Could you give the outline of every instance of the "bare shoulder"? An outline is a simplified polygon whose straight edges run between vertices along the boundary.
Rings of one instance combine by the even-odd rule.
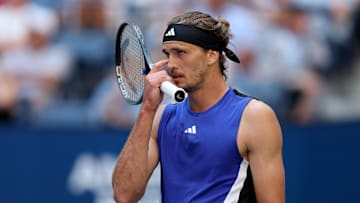
[[[285,202],[285,187],[284,170],[282,158],[282,136],[278,120],[274,112],[271,107],[263,102],[256,100],[252,100],[244,110],[238,136],[239,150],[244,149],[240,153],[249,163],[251,169],[256,195],[257,202]]]
[[[244,110],[242,118],[240,124],[238,135],[238,144],[240,149],[243,149],[242,154],[246,153],[247,155],[248,152],[258,148],[264,148],[265,146],[276,147],[276,148],[281,146],[282,139],[282,135],[280,126],[279,122],[275,113],[271,107],[265,103],[261,101],[253,99],[249,103]],[[244,150],[245,147],[246,152]]]
[[[254,99],[252,99],[249,103],[244,110],[243,116],[243,120],[247,122],[252,125],[257,125],[261,124],[262,125],[266,124],[270,124],[273,122],[278,123],[278,121],[275,113],[271,107],[265,103],[261,101]],[[260,121],[264,121],[264,123],[260,123]]]

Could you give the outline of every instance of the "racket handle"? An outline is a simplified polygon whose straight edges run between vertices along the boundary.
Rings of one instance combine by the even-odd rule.
[[[178,87],[172,83],[168,81],[164,81],[163,83],[162,81],[160,88],[162,92],[169,96],[174,100],[177,102],[181,102],[185,99],[186,95],[186,93],[183,89]]]

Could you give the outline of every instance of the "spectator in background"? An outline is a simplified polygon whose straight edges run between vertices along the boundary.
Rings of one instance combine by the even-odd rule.
[[[108,68],[114,64],[113,59],[114,43],[114,33],[109,34],[107,31],[107,19],[105,13],[104,1],[100,0],[80,0],[78,1],[67,1],[64,7],[65,11],[62,17],[63,21],[63,29],[59,36],[58,41],[69,48],[74,58],[75,68],[73,75],[74,77],[69,79],[68,87],[66,90],[69,97],[79,97],[76,99],[87,100],[95,86],[105,74]]]
[[[31,20],[30,16],[42,9],[42,8],[37,5],[31,3],[26,0],[5,0],[3,4],[0,7],[0,54],[6,50],[23,46],[26,43],[28,35],[28,26],[29,20]]]
[[[127,19],[128,12],[127,11],[127,3],[126,1],[112,0],[105,0],[104,2],[103,0],[106,17],[106,19],[107,31],[111,33],[116,33],[117,30],[119,25],[126,19]]]
[[[280,11],[278,21],[274,23],[279,26],[272,31],[267,39],[268,53],[271,58],[266,59],[260,63],[263,68],[279,68],[277,74],[281,73],[277,79],[281,82],[286,97],[284,117],[292,121],[294,121],[302,123],[311,121],[315,115],[315,106],[321,93],[323,86],[323,81],[315,68],[314,64],[319,64],[321,63],[311,56],[312,36],[309,35],[309,20],[308,15],[304,9],[300,6],[295,4],[289,4],[289,6]]]
[[[0,68],[0,121],[12,122],[16,119],[15,114],[16,102],[16,98],[18,93],[18,89],[17,84],[12,76],[7,74]]]
[[[311,62],[307,54],[307,29],[308,23],[305,11],[296,6],[289,6],[287,7],[282,7],[263,32],[261,37],[258,41],[259,46],[255,55],[254,63],[246,69],[239,67],[233,71],[232,80],[233,84],[249,94],[264,100],[270,104],[277,112],[281,119],[283,119],[301,123],[310,121],[313,117],[314,106],[316,102],[317,97],[320,93],[322,82],[316,72],[312,69]]]
[[[327,32],[328,42],[331,48],[332,58],[332,63],[328,74],[331,79],[335,77],[337,78],[341,75],[347,74],[351,69],[353,58],[351,38],[352,31],[351,10],[350,5],[349,5],[342,1],[336,1],[333,3],[329,3],[329,9],[328,7],[329,15],[329,20],[330,26],[328,26]]]
[[[251,66],[251,63],[253,63],[254,51],[258,45],[258,40],[261,32],[262,24],[263,24],[262,20],[251,6],[242,4],[235,4],[228,0],[202,0],[197,9],[204,12],[209,13],[214,16],[222,17],[229,20],[232,27],[233,38],[230,43],[230,46],[233,46],[239,57],[241,62],[241,66],[244,67]]]
[[[52,44],[52,37],[56,34],[58,26],[58,20],[53,10],[39,7],[37,11],[28,16],[27,28],[28,28],[27,42],[24,47],[20,47],[4,51],[1,60],[0,67],[2,67],[3,73],[11,82],[7,83],[15,87],[16,97],[16,102],[11,106],[9,111],[14,111],[18,114],[19,118],[27,118],[27,116],[35,116],[42,112],[56,97],[59,89],[62,83],[67,76],[70,70],[71,59],[66,50],[59,46]]]
[[[27,24],[28,22],[28,16],[31,12],[35,10],[36,8],[31,9],[26,0],[0,0],[0,121],[11,121],[15,119],[15,114],[14,110],[16,106],[17,86],[13,77],[5,73],[1,65],[2,57],[3,52],[15,48],[24,46],[26,42],[28,34]]]
[[[105,127],[116,128],[130,128],[134,122],[140,107],[139,105],[132,105],[126,102],[121,95],[120,90],[116,81],[116,78],[113,74],[112,70],[96,87],[88,102],[87,106],[87,110],[89,117],[90,122],[93,126],[98,125]]]
[[[281,8],[288,5],[289,4],[289,0],[250,0],[253,4],[257,10],[258,10],[264,15],[269,18],[271,18],[274,13],[275,13]],[[247,1],[245,0],[238,0],[241,1]]]
[[[353,27],[352,38],[352,43],[354,47],[355,53],[359,55],[360,53],[360,0],[358,0],[356,6],[354,10],[353,19],[353,23],[354,23]]]

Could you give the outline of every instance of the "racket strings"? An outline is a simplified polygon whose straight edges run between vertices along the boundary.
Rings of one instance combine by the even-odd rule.
[[[141,68],[145,66],[144,56],[142,52],[142,48],[140,43],[134,30],[128,25],[123,31],[121,40],[120,44],[121,48],[121,72],[123,81],[126,87],[129,99],[135,101],[139,101],[142,97],[144,85],[143,74],[142,76]]]

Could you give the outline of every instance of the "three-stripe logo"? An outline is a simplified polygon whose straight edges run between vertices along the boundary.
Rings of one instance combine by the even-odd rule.
[[[196,125],[194,125],[190,128],[185,129],[184,133],[192,134],[196,134]]]
[[[175,35],[175,30],[176,29],[172,28],[169,30],[168,31],[165,35],[167,37],[174,37]]]

